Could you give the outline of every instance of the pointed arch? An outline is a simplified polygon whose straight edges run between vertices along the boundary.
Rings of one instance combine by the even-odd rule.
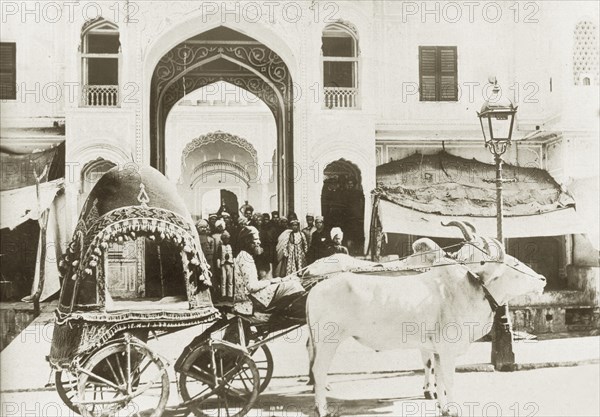
[[[329,163],[323,168],[323,185],[321,193],[321,212],[324,218],[326,228],[340,227],[344,234],[344,242],[352,255],[362,254],[365,240],[364,224],[365,199],[362,184],[362,173],[357,164],[344,158],[340,158]]]
[[[285,62],[273,51],[265,45],[231,29],[226,29],[230,37],[237,32],[240,40],[215,40],[205,32],[181,42],[165,54],[159,61],[154,70],[151,83],[150,104],[150,133],[151,165],[163,172],[165,171],[165,128],[167,116],[174,105],[185,95],[195,90],[218,81],[226,81],[250,92],[261,98],[271,110],[275,118],[277,130],[278,176],[278,192],[280,209],[293,210],[294,203],[293,180],[294,176],[293,153],[293,90],[291,74]],[[226,62],[234,65],[237,69],[233,71],[224,71],[222,66]]]

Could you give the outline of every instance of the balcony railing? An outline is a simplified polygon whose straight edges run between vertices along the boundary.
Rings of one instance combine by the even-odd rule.
[[[84,85],[82,91],[82,106],[99,107],[115,107],[119,106],[119,90],[118,85]]]
[[[324,87],[325,107],[328,108],[356,108],[358,103],[358,89],[351,87]]]

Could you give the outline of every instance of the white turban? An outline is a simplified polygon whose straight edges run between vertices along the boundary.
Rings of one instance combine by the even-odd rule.
[[[337,236],[343,237],[343,233],[342,229],[338,227],[333,227],[330,232],[330,236],[332,240]]]

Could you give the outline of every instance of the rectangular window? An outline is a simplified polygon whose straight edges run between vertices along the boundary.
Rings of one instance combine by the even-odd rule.
[[[120,46],[119,37],[119,33],[111,34],[96,34],[90,33],[87,37],[87,53],[112,53],[114,54],[119,53]]]
[[[322,48],[323,56],[328,57],[352,57],[356,56],[355,45],[353,38],[346,36],[342,37],[338,36],[338,37],[329,36],[322,38]]]
[[[91,85],[118,85],[118,58],[87,58],[86,62],[88,69],[88,77],[87,82]]]
[[[324,87],[341,87],[352,88],[356,86],[355,67],[355,62],[324,61]]]
[[[453,46],[419,46],[419,67],[420,101],[458,101],[457,67],[457,48]]]
[[[16,100],[16,43],[12,42],[0,42],[0,99],[9,100]]]

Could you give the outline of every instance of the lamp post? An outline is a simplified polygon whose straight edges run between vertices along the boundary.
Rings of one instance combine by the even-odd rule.
[[[517,109],[509,99],[503,95],[495,77],[491,77],[489,82],[493,84],[492,93],[484,103],[481,109],[477,114],[480,121],[486,148],[493,154],[496,168],[496,179],[488,182],[496,182],[496,204],[497,238],[504,246],[503,233],[503,183],[515,181],[511,179],[504,179],[502,175],[503,156],[511,143],[515,117]],[[513,339],[508,304],[499,307],[495,314],[494,323],[492,331],[492,350],[491,361],[497,370],[513,370],[515,361],[512,345]]]

